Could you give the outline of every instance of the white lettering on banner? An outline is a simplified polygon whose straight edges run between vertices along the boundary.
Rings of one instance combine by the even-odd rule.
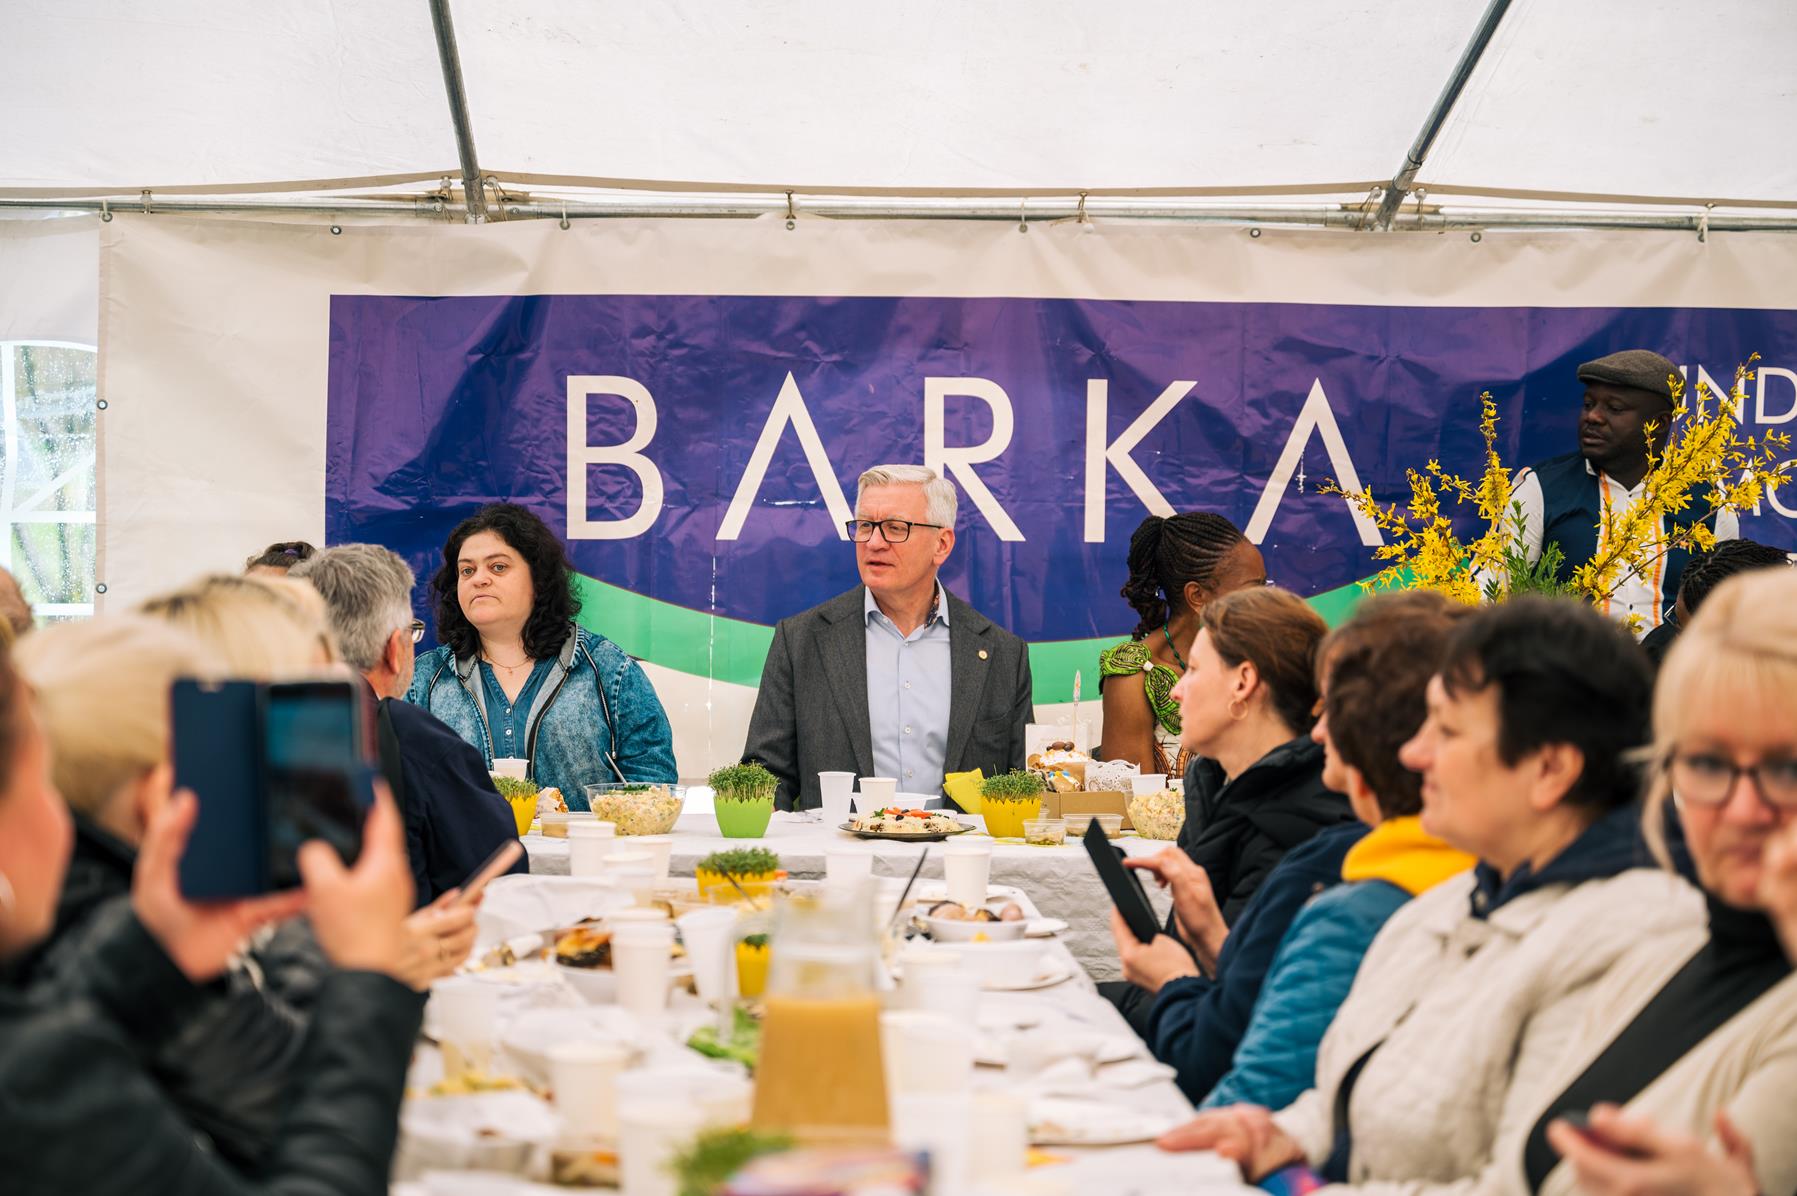
[[[664,499],[664,481],[658,467],[639,451],[651,443],[657,428],[657,410],[650,392],[640,383],[628,377],[605,375],[570,375],[567,380],[567,535],[569,539],[623,539],[637,537],[650,528],[660,514]],[[588,467],[594,464],[622,465],[636,474],[642,485],[642,500],[636,512],[625,519],[595,521],[588,516]],[[588,399],[594,394],[613,395],[627,400],[635,410],[635,430],[624,444],[595,446],[587,443]]]
[[[752,452],[747,468],[733,495],[717,535],[719,541],[738,540],[750,509],[755,502],[776,448],[788,423],[793,428],[830,515],[839,539],[847,540],[846,523],[853,515],[795,379],[789,371]]]
[[[1680,376],[1686,380],[1686,392],[1682,400],[1688,405],[1694,405],[1701,397],[1709,402],[1727,403],[1733,417],[1739,421],[1742,417],[1742,402],[1732,396],[1732,386],[1719,385],[1703,366],[1699,365],[1697,369],[1697,381],[1694,387],[1689,381],[1690,366],[1679,366]]]
[[[1319,432],[1337,484],[1345,491],[1358,492],[1362,486],[1319,378],[1313,385],[1248,524],[1244,535],[1256,544],[1261,544],[1313,432]],[[1364,546],[1379,547],[1383,542],[1379,529],[1367,516],[1350,504],[1345,503]]]
[[[1797,414],[1797,372],[1787,369],[1761,365],[1757,370],[1757,384],[1755,417],[1758,424],[1779,424],[1791,421]],[[1791,385],[1793,392],[1791,404],[1783,414],[1774,416],[1767,414],[1767,385],[1768,375],[1781,378]]]
[[[956,481],[993,528],[1001,541],[1017,542],[1025,539],[1021,531],[972,467],[1001,456],[1011,441],[1014,425],[1013,410],[1007,394],[998,384],[983,378],[931,378],[925,378],[925,466]],[[993,412],[993,432],[982,445],[945,447],[945,399],[950,394],[982,399]]]
[[[1171,504],[1130,455],[1143,438],[1196,386],[1195,381],[1174,381],[1110,444],[1105,441],[1108,424],[1108,380],[1090,378],[1087,383],[1086,439],[1084,485],[1084,541],[1090,543],[1103,543],[1106,535],[1106,466],[1113,468],[1152,515],[1167,517],[1175,513]]]

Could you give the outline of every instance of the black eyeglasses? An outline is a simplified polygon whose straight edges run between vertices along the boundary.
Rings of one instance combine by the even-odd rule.
[[[1684,803],[1712,807],[1726,804],[1734,790],[1737,779],[1743,775],[1750,777],[1759,796],[1768,805],[1783,809],[1797,809],[1797,760],[1785,759],[1763,760],[1753,765],[1741,765],[1712,751],[1672,755],[1667,763],[1668,775],[1674,793]]]
[[[426,629],[426,625],[422,620],[413,619],[409,625],[411,642],[415,645],[421,642]]]
[[[902,543],[908,540],[914,527],[925,527],[939,529],[944,525],[898,519],[889,519],[878,521],[858,519],[849,519],[844,524],[851,540],[858,543],[871,541],[875,527],[879,528],[882,536],[888,544]]]

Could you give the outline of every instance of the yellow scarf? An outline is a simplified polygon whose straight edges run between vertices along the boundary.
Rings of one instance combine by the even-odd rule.
[[[1415,896],[1472,867],[1475,862],[1473,857],[1449,846],[1423,831],[1418,815],[1387,819],[1374,828],[1347,853],[1342,870],[1343,881],[1386,880]]]

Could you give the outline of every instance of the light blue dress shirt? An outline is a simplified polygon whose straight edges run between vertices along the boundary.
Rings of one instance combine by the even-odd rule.
[[[949,725],[952,670],[947,598],[938,582],[935,609],[929,620],[906,637],[879,608],[871,591],[864,591],[868,703],[875,775],[897,778],[899,791],[938,797],[942,792]]]

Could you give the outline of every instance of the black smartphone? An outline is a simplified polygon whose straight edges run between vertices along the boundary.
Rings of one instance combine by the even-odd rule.
[[[1088,825],[1082,841],[1114,904],[1137,939],[1144,944],[1151,942],[1162,930],[1138,877],[1123,866],[1124,853],[1111,842],[1095,817]]]
[[[313,681],[264,685],[246,681],[180,681],[175,684],[171,698],[175,784],[197,794],[199,813],[180,867],[181,891],[191,899],[236,899],[298,885],[297,851],[302,842],[318,838],[332,845],[346,863],[353,863],[360,850],[363,819],[373,799],[373,778],[365,760],[361,696],[349,681]]]
[[[254,682],[178,680],[171,691],[172,753],[175,786],[192,791],[198,800],[198,814],[179,865],[180,889],[185,896],[198,900],[241,897],[269,891],[266,852],[258,848],[267,838],[260,733],[261,687]]]
[[[516,839],[503,842],[464,882],[452,904],[458,905],[469,904],[478,899],[489,882],[507,871],[523,853],[523,846]]]

